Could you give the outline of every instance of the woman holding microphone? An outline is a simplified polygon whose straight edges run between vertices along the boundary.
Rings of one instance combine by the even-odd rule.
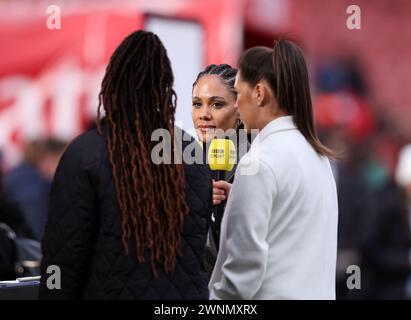
[[[220,248],[209,286],[211,299],[335,299],[335,275],[338,213],[336,188],[329,161],[334,154],[319,142],[315,131],[307,68],[301,51],[293,42],[281,40],[276,42],[273,48],[257,47],[247,50],[241,57],[235,84],[238,111],[247,131],[254,129],[260,130],[249,151],[238,164],[221,226]],[[251,165],[257,169],[251,174],[247,170]]]
[[[243,125],[239,117],[238,111],[235,106],[236,98],[236,92],[234,88],[234,84],[237,70],[226,64],[215,65],[211,64],[199,73],[193,85],[192,96],[192,118],[199,139],[203,146],[204,155],[207,159],[207,147],[214,138],[217,130],[227,133],[237,147],[237,159],[245,152],[249,146],[246,135],[240,135]],[[211,274],[213,269],[219,245],[220,227],[222,215],[218,214],[214,209],[207,244],[207,266]],[[213,181],[213,204],[222,206],[221,211],[224,211],[226,197],[234,177],[236,167],[235,164],[232,170],[224,172],[223,179]]]

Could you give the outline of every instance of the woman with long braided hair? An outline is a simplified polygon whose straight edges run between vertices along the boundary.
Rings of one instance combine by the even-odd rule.
[[[153,131],[160,128],[166,129],[173,134],[174,129],[175,95],[173,88],[173,74],[165,50],[157,36],[141,32],[130,36],[125,40],[126,46],[121,50],[116,50],[107,69],[107,73],[103,80],[100,96],[106,113],[108,150],[118,201],[122,214],[122,240],[127,254],[129,250],[128,244],[133,230],[136,240],[138,261],[143,260],[143,250],[145,246],[150,249],[153,262],[159,262],[163,257],[166,270],[170,271],[174,267],[175,258],[179,249],[181,227],[188,210],[184,195],[183,166],[155,165],[150,161],[151,147],[150,137]],[[137,64],[132,63],[132,56],[135,60],[141,62]],[[97,126],[101,133],[99,116]],[[159,187],[159,192],[151,192]]]
[[[173,74],[167,52],[158,37],[151,32],[137,31],[126,37],[112,55],[103,80],[99,100],[97,127],[80,136],[69,146],[60,163],[54,180],[50,198],[49,218],[43,243],[44,258],[42,264],[41,298],[143,299],[203,299],[208,297],[206,272],[204,268],[205,243],[211,208],[211,179],[207,177],[207,168],[202,165],[170,164],[155,164],[151,159],[152,149],[157,142],[151,141],[152,133],[158,129],[166,130],[174,137],[174,117],[176,106],[176,97],[173,87]],[[50,265],[59,266],[61,273],[61,290],[54,290],[48,281],[48,269]],[[101,118],[102,108],[106,116]]]

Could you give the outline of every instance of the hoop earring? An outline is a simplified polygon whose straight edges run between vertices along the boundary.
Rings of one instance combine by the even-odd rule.
[[[240,118],[238,118],[237,121],[237,131],[238,129],[242,124],[242,122]]]

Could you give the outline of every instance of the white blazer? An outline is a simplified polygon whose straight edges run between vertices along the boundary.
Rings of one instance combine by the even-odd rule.
[[[338,209],[336,187],[329,160],[325,157],[319,156],[296,127],[291,115],[274,119],[261,131],[253,142],[249,152],[242,158],[237,168],[221,226],[220,247],[216,263],[209,285],[210,299],[335,299],[335,281]]]

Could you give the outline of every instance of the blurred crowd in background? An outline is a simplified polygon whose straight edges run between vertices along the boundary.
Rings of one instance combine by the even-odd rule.
[[[339,157],[334,163],[334,175],[336,180],[339,202],[338,253],[337,266],[337,297],[341,299],[398,299],[410,297],[409,284],[410,267],[411,193],[411,145],[407,145],[408,140],[404,133],[398,131],[396,124],[377,112],[372,104],[373,92],[369,91],[364,75],[359,67],[351,60],[328,61],[319,67],[315,84],[316,92],[314,99],[318,128],[324,143],[336,151]],[[361,290],[347,290],[347,268],[351,265],[358,265],[361,270]]]
[[[406,124],[410,124],[411,104],[405,104],[399,108],[395,100],[383,99],[380,90],[384,90],[384,85],[375,86],[374,72],[364,60],[365,48],[356,50],[354,45],[347,51],[344,42],[335,50],[323,50],[320,54],[314,50],[313,31],[299,32],[294,38],[308,54],[316,124],[323,142],[337,152],[339,157],[333,164],[339,199],[339,224],[337,274],[337,299],[411,299],[411,136]],[[22,145],[23,155],[21,162],[10,167],[4,165],[0,173],[0,222],[8,225],[21,237],[41,240],[47,217],[47,200],[53,175],[59,160],[69,140],[50,136],[25,141]],[[274,38],[291,35],[279,27],[278,32],[272,33],[261,31],[261,27],[256,23],[250,27],[245,27],[242,37],[242,49],[257,45],[271,46]],[[380,1],[357,1],[362,6],[363,28],[367,28],[367,9],[394,14],[411,9],[409,1]],[[305,9],[317,15],[326,15],[327,9],[332,10],[327,1],[295,1],[288,8],[288,13],[301,4],[300,12],[296,8],[294,17],[301,15],[301,10]],[[361,289],[347,289],[347,267],[351,265],[359,265],[361,272]],[[405,30],[398,30],[396,39],[379,39],[390,47],[390,40],[398,45],[389,52],[394,51],[399,63],[410,44],[404,46],[404,52],[397,43],[409,41],[400,34]],[[409,91],[404,92],[400,87],[392,89],[392,84],[390,88],[411,100]],[[3,269],[0,261],[0,280],[8,280],[9,274],[1,274]],[[6,247],[0,244],[0,259],[4,259]],[[410,65],[403,61],[399,68],[407,69],[410,75]],[[340,1],[339,9],[345,10],[348,1]],[[392,73],[385,73],[386,78],[394,77],[399,65]],[[240,1],[249,11],[251,1]],[[327,33],[327,27],[323,29],[316,34]],[[312,27],[318,29],[322,27],[318,22]],[[381,57],[380,64],[390,63]],[[7,150],[0,150],[0,159]],[[215,63],[223,63],[227,61],[211,61]],[[344,10],[340,16],[347,16]],[[341,27],[347,33],[344,23]],[[94,102],[97,108],[97,95]],[[273,1],[279,3],[288,1]]]

